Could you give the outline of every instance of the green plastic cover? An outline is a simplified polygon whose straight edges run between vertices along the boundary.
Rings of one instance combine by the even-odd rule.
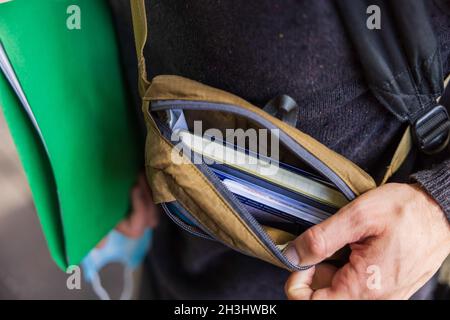
[[[137,177],[141,159],[138,127],[132,107],[127,104],[127,97],[120,68],[119,55],[112,20],[107,2],[102,0],[15,0],[7,2],[0,1],[0,39],[34,113],[47,147],[47,153],[34,127],[4,76],[0,74],[0,102],[29,181],[35,204],[51,255],[59,266],[64,269],[70,265],[79,264],[85,255],[126,215],[129,208],[129,191]],[[78,17],[81,29],[68,29],[67,20],[72,24]]]

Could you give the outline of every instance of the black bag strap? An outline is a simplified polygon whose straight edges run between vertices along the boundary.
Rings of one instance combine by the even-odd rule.
[[[447,109],[436,102],[443,92],[443,75],[441,59],[438,44],[432,28],[426,6],[423,0],[337,0],[340,12],[359,57],[368,84],[375,97],[392,113],[402,122],[408,122],[411,128],[411,133],[416,146],[422,151],[428,154],[433,154],[441,151],[447,146],[450,136],[450,121]],[[379,9],[380,17],[380,29],[371,29],[366,20]]]

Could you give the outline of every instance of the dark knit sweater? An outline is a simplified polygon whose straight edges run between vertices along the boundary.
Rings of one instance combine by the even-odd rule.
[[[180,75],[231,92],[261,107],[278,94],[289,94],[301,106],[297,127],[357,164],[378,179],[383,173],[405,127],[383,108],[369,91],[363,79],[361,69],[332,0],[288,0],[282,1],[260,0],[195,0],[147,0],[150,42],[146,51],[149,77],[161,74]],[[152,271],[161,297],[189,298],[282,298],[287,272],[232,251],[224,246],[187,235],[163,218],[161,224],[156,231],[154,247],[151,256]],[[448,152],[436,161],[413,154],[393,180],[410,183],[412,176],[440,205],[450,219],[450,162]],[[450,17],[445,13],[446,1],[438,0],[439,6],[430,0],[429,4],[433,25],[440,44],[444,73],[448,75],[450,66]],[[118,9],[120,1],[112,1]]]

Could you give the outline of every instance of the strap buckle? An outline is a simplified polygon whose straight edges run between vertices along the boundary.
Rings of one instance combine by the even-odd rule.
[[[427,154],[437,154],[446,148],[450,139],[450,118],[446,108],[442,105],[436,105],[424,115],[417,119],[412,127],[413,138],[416,144],[421,151]]]

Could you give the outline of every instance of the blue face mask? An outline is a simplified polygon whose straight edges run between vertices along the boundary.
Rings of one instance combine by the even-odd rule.
[[[152,235],[152,231],[148,228],[141,237],[137,239],[132,239],[127,237],[115,230],[113,230],[108,234],[105,245],[101,248],[95,248],[86,256],[82,262],[83,272],[85,280],[92,285],[93,289],[100,299],[105,300],[111,299],[102,285],[99,276],[99,271],[108,264],[113,263],[121,263],[124,267],[124,287],[120,299],[125,300],[131,299],[133,291],[133,272],[143,261],[149,249]]]

